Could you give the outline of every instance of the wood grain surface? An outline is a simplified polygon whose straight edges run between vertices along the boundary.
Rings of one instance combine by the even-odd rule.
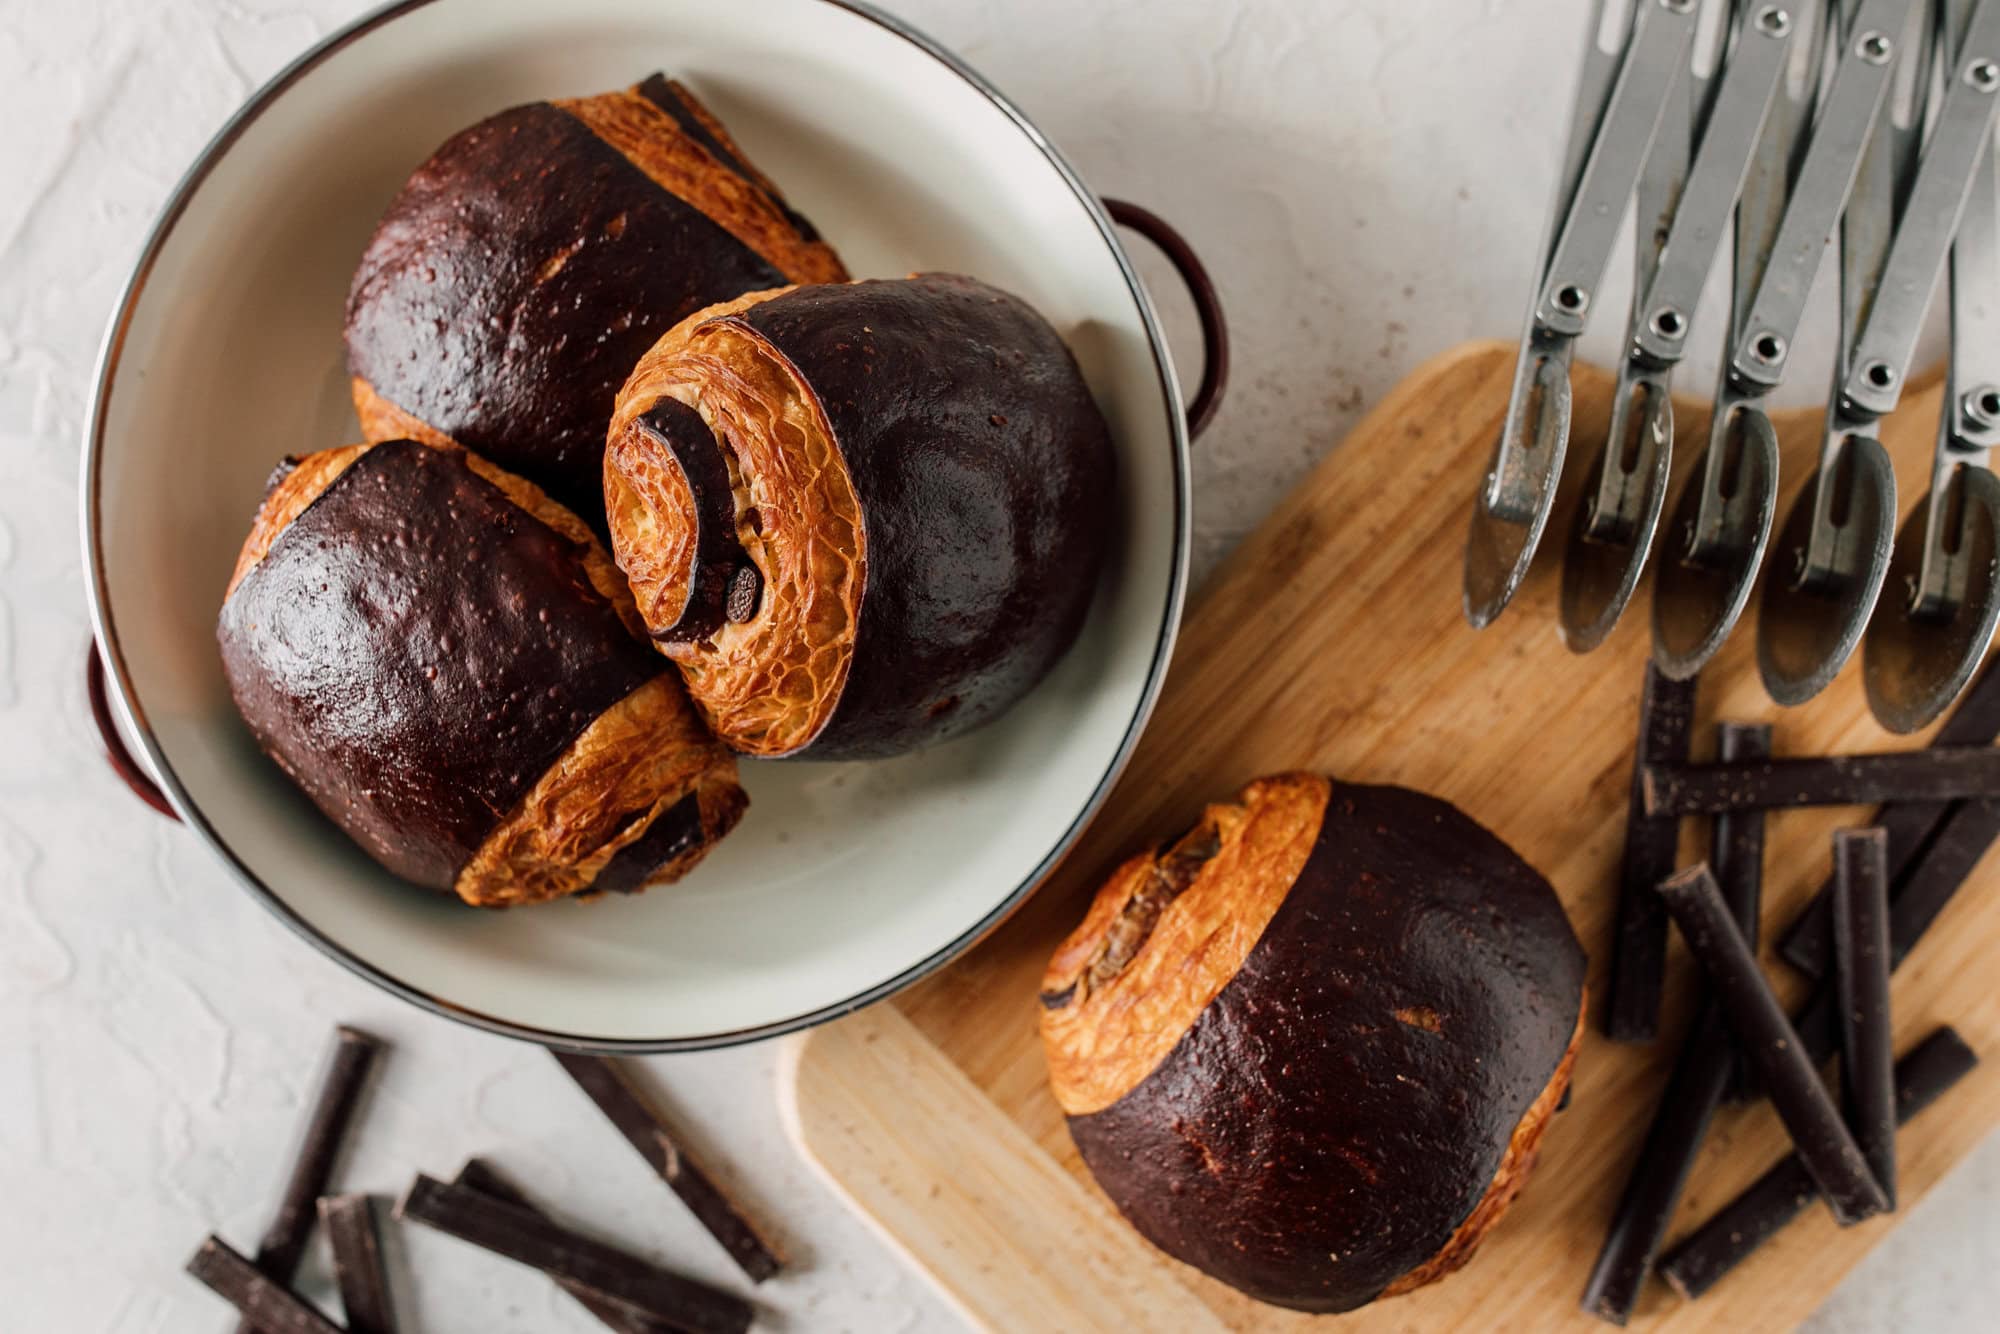
[[[1034,999],[1043,965],[1109,868],[1133,849],[1182,830],[1203,805],[1262,773],[1304,766],[1356,781],[1401,783],[1443,795],[1496,831],[1553,880],[1592,959],[1591,994],[1601,999],[1641,675],[1649,644],[1647,589],[1603,648],[1576,657],[1558,639],[1555,608],[1565,503],[1518,603],[1487,631],[1469,630],[1459,612],[1460,558],[1468,511],[1506,404],[1512,346],[1477,342],[1441,355],[1405,380],[1302,482],[1214,576],[1188,617],[1158,712],[1117,790],[1078,848],[1027,906],[966,958],[905,995],[802,1038],[792,1088],[794,1133],[832,1181],[976,1319],[998,1330],[1307,1329],[1313,1319],[1255,1304],[1140,1243],[1090,1183],[1045,1086]],[[1577,1309],[1589,1267],[1684,1026],[1692,967],[1675,940],[1663,1040],[1649,1047],[1614,1046],[1590,1027],[1569,1109],[1555,1119],[1524,1195],[1460,1276],[1340,1319],[1342,1332],[1602,1328]],[[1986,1062],[1901,1137],[1902,1202],[1906,1209],[2000,1120],[2000,995],[1985,964],[2000,941],[1992,856],[1894,978],[1898,1052],[1940,1023],[1952,1023]],[[1704,1299],[1688,1304],[1653,1282],[1633,1318],[1635,1328],[1679,1330],[1785,1329],[1807,1315],[1895,1221],[1890,1217],[1842,1230],[1817,1206]],[[1780,712],[1758,684],[1749,617],[1702,681],[1695,757],[1711,755],[1715,720],[1773,720],[1777,755],[1907,748],[1868,717],[1856,661],[1819,700]],[[1712,1212],[1784,1152],[1784,1135],[1769,1107],[1725,1108],[1695,1169],[1670,1241]],[[1766,869],[1767,943],[1829,872],[1831,831],[1867,818],[1865,808],[1779,812],[1770,819]],[[1924,491],[1940,393],[1934,378],[1917,384],[1884,431],[1907,514]],[[1777,416],[1784,454],[1781,518],[1818,453],[1817,412]],[[1574,378],[1578,450],[1601,438],[1612,391],[1607,374],[1580,366]],[[1706,435],[1707,404],[1679,400],[1676,494]],[[1683,859],[1704,854],[1707,822],[1685,823]],[[1799,983],[1766,948],[1767,970],[1793,995]]]

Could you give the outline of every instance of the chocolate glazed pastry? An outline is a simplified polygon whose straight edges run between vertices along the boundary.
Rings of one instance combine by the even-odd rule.
[[[1580,1035],[1586,959],[1549,884],[1493,835],[1445,802],[1402,788],[1353,786],[1295,773],[1252,782],[1233,804],[1211,806],[1186,837],[1122,865],[1051,961],[1044,982],[1042,1028],[1054,1092],[1078,1148],[1099,1184],[1139,1231],[1161,1249],[1260,1300],[1311,1312],[1340,1312],[1426,1284],[1462,1266],[1520,1189],[1567,1084]]]
[[[641,353],[681,319],[716,302],[790,282],[837,282],[847,277],[839,260],[686,89],[656,73],[636,87],[588,98],[531,104],[503,112],[452,138],[411,176],[384,216],[353,277],[345,317],[353,393],[366,438],[457,442],[538,483],[594,525],[602,524],[601,457],[615,394]]]
[[[1082,629],[1110,536],[1115,467],[1107,428],[1062,338],[1024,302],[967,277],[938,274],[751,294],[689,318],[645,354],[619,396],[605,457],[605,493],[613,551],[655,640],[681,667],[693,698],[725,742],[747,754],[845,760],[893,755],[961,733],[999,716],[1043,679]]]
[[[589,528],[534,486],[462,450],[402,441],[329,450],[280,466],[242,551],[218,621],[221,655],[235,703],[261,746],[333,821],[394,874],[487,908],[542,901],[580,892],[629,891],[679,878],[734,826],[746,805],[732,755],[706,732],[677,681],[640,637],[628,592]]]

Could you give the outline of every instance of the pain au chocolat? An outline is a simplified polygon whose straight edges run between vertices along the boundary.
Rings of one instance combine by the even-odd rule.
[[[582,521],[530,484],[463,450],[398,441],[325,450],[280,467],[263,501],[226,592],[217,637],[234,702],[261,746],[328,817],[395,875],[487,908],[537,902],[580,892],[629,891],[679,878],[737,823],[746,805],[732,754],[706,732],[675,676],[641,638],[629,595],[601,544]]]
[[[1234,802],[1211,806],[1188,834],[1120,866],[1047,967],[1041,1024],[1054,1092],[1082,1157],[1108,1196],[1144,1236],[1169,1254],[1265,1302],[1312,1312],[1340,1312],[1426,1284],[1462,1266],[1520,1189],[1566,1086],[1582,1028],[1585,959],[1551,886],[1495,836],[1445,802],[1413,791],[1294,774],[1253,781]]]
[[[601,457],[614,396],[641,353],[682,318],[718,301],[788,283],[844,281],[839,259],[687,89],[657,73],[632,88],[585,98],[533,103],[505,111],[453,137],[416,170],[387,209],[353,277],[346,310],[346,342],[354,398],[365,438],[456,442],[539,484],[594,525],[602,522]]]
[[[680,665],[694,701],[727,744],[752,755],[847,759],[889,756],[961,733],[996,717],[1038,684],[1075,639],[1085,619],[1113,526],[1113,457],[1107,428],[1067,346],[1043,318],[1019,299],[967,277],[932,273],[907,279],[784,289],[747,296],[690,317],[644,355],[618,397],[604,463],[611,546],[656,642]]]

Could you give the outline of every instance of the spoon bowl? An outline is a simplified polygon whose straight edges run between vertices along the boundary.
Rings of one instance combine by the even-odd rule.
[[[1653,600],[1654,661],[1665,675],[1676,680],[1690,679],[1719,651],[1746,608],[1772,533],[1777,495],[1780,443],[1768,415],[1758,406],[1744,404],[1718,409],[1704,456],[1679,497],[1667,529],[1676,548],[1656,565]],[[1716,474],[1710,495],[1710,472]]]
[[[1778,563],[1765,581],[1758,627],[1758,663],[1766,691],[1779,705],[1796,706],[1818,695],[1837,675],[1860,642],[1887,576],[1895,523],[1895,480],[1886,451],[1873,437],[1849,433],[1841,443],[1830,466],[1823,468],[1796,500],[1772,553]],[[1815,561],[1807,554],[1817,546],[1825,556]]]
[[[1897,537],[1889,566],[1885,595],[1878,601],[1865,635],[1863,651],[1864,686],[1871,711],[1884,726],[1900,734],[1917,731],[1938,717],[1966,686],[1989,647],[2000,619],[2000,571],[1996,571],[1996,552],[2000,552],[2000,480],[1984,467],[1961,465],[1953,471],[1942,507],[1930,496],[1911,513]],[[1926,549],[1937,540],[1932,559],[1947,562],[1944,581],[1951,594],[1938,608],[1920,608],[1917,597]],[[1947,550],[1942,543],[1942,531],[1956,512],[1956,542]]]

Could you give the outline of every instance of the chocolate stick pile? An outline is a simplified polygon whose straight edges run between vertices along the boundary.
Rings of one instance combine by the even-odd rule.
[[[1810,1206],[1816,1189],[1797,1154],[1787,1156],[1672,1250],[1660,1262],[1659,1271],[1683,1297],[1699,1297],[1765,1241]],[[1977,1057],[1952,1028],[1942,1026],[1925,1039],[1895,1066],[1896,1113],[1899,1126],[1920,1112],[1976,1066]]]
[[[289,1285],[304,1253],[315,1216],[316,1199],[324,1192],[360,1102],[361,1094],[382,1047],[377,1038],[343,1025],[336,1030],[336,1043],[307,1121],[276,1212],[257,1249],[254,1261],[257,1270],[279,1285]],[[247,1316],[237,1327],[237,1334],[253,1334],[260,1327]]]
[[[1894,802],[1880,807],[1871,823],[1884,830],[1888,838],[1888,870],[1892,883],[1900,883],[1913,860],[1933,842],[1942,822],[1958,814],[1963,802]],[[2000,736],[2000,691],[1984,676],[1938,729],[1930,744],[1935,747],[1991,746]],[[1781,938],[1780,949],[1786,960],[1809,977],[1819,978],[1828,968],[1831,880]]]
[[[1827,1091],[1780,1004],[1759,971],[1754,955],[1732,920],[1708,866],[1702,864],[1663,880],[1658,890],[1707,976],[1741,1052],[1762,1080],[1811,1177],[1843,1225],[1859,1221],[1887,1210],[1887,1199],[1840,1112]]]
[[[1722,724],[1715,762],[1690,764],[1686,742],[1693,713],[1693,685],[1676,686],[1647,668],[1604,1028],[1616,1040],[1646,1040],[1656,1034],[1665,937],[1633,926],[1649,920],[1634,900],[1649,899],[1677,922],[1706,984],[1681,1052],[1617,1206],[1584,1294],[1583,1310],[1615,1324],[1627,1321],[1649,1273],[1657,1271],[1684,1297],[1698,1297],[1819,1197],[1843,1225],[1896,1208],[1895,1130],[1972,1069],[1978,1058],[1950,1027],[1935,1030],[1898,1062],[1893,1059],[1889,979],[2000,833],[2000,659],[1984,672],[1926,749],[1892,755],[1773,759],[1768,729]],[[1764,812],[1782,807],[1881,802],[1872,827],[1835,833],[1832,876],[1780,941],[1782,956],[1819,984],[1789,1018],[1756,964]],[[1661,1253],[1676,1205],[1735,1066],[1744,1088],[1769,1095],[1796,1149],[1710,1220]],[[1712,814],[1711,862],[1674,870],[1681,817]],[[1821,1079],[1819,1064],[1839,1056],[1839,1101]]]
[[[249,1334],[395,1334],[399,1328],[372,1200],[363,1193],[326,1193],[381,1043],[357,1030],[342,1026],[284,1188],[279,1210],[252,1260],[210,1235],[187,1265],[188,1272],[236,1307]],[[395,1208],[396,1219],[428,1226],[545,1273],[611,1330],[624,1334],[742,1334],[757,1312],[750,1301],[569,1228],[538,1207],[489,1165],[475,1157],[448,1183],[419,1173]],[[604,1058],[558,1054],[561,1064],[755,1282],[779,1273],[779,1259],[634,1086],[625,1071]],[[325,1225],[346,1324],[337,1324],[292,1286],[316,1216]]]
[[[1637,1162],[1616,1209],[1603,1250],[1589,1280],[1583,1303],[1585,1310],[1618,1322],[1631,1310],[1662,1243],[1687,1178],[1725,1088],[1736,1057],[1722,1013],[1711,995],[1704,992]],[[1748,939],[1755,940],[1761,907],[1764,830],[1760,811],[1718,816],[1713,841],[1714,868],[1737,923]],[[1769,752],[1770,728],[1725,723],[1720,727],[1719,752],[1726,758],[1752,758]]]

